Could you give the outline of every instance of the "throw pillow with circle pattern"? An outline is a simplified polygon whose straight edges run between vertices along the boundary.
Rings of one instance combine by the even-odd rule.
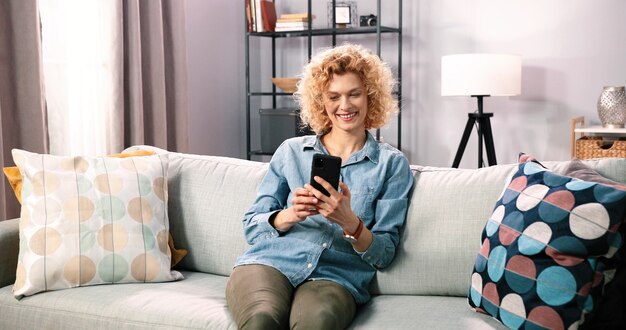
[[[585,318],[585,322],[580,329],[618,329],[623,328],[626,324],[626,262],[623,261],[626,257],[626,246],[622,244],[615,256],[606,262],[614,262],[614,272],[611,266],[606,273],[605,278],[612,278],[605,286],[601,296],[592,314]],[[573,159],[564,170],[561,174],[583,180],[597,182],[613,187],[617,189],[626,191],[626,183],[616,182],[602,175],[579,159]],[[620,228],[620,232],[623,238],[626,228],[623,224]]]
[[[21,204],[22,180],[19,168],[16,166],[12,166],[8,167],[4,167],[3,171],[10,185],[13,190],[18,202]],[[171,267],[176,266],[188,253],[188,251],[184,249],[176,248],[171,233],[168,240],[168,245],[172,254],[171,261]],[[116,154],[107,155],[107,157],[122,158],[153,155],[155,154],[155,152],[141,149],[137,149],[132,151]]]
[[[168,155],[161,155],[127,158],[93,157],[68,157],[38,154],[15,149],[11,153],[23,179],[19,255],[13,294],[19,299],[39,292],[91,285],[137,282],[158,282],[182,279],[182,274],[170,270],[171,254],[168,245],[169,223],[167,211],[167,181]]]
[[[606,185],[556,174],[546,169],[533,159],[521,164],[497,202],[481,236],[482,242],[472,273],[468,302],[476,311],[489,314],[510,328],[533,328],[572,329],[582,323],[586,314],[592,312],[602,290],[607,263],[614,255],[622,240],[619,229],[626,214],[626,192]]]

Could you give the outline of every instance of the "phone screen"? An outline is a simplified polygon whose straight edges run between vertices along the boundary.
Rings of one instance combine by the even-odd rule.
[[[315,188],[327,196],[331,196],[327,190],[314,180],[314,176],[319,176],[323,178],[333,186],[337,191],[339,182],[341,165],[341,159],[342,158],[323,154],[315,154],[312,161],[310,183]]]

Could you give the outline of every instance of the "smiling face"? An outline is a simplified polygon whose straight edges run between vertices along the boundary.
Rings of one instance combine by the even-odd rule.
[[[328,85],[328,89],[324,95],[324,105],[326,112],[332,123],[332,130],[340,130],[348,133],[359,134],[365,130],[365,124],[368,107],[368,101],[365,87],[359,76],[351,71],[344,74],[334,74]]]

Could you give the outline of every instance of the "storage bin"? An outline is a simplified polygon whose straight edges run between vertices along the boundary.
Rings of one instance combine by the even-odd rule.
[[[604,158],[613,157],[626,158],[626,138],[620,138],[616,140],[606,140],[599,136],[584,136],[576,140],[576,157],[579,159]]]
[[[296,108],[272,108],[268,109],[259,109],[261,128],[261,152],[272,154],[284,140],[292,137],[313,134],[309,129],[302,129],[299,114],[299,110]]]

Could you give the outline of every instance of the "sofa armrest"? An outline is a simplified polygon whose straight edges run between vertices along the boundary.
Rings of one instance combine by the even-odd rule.
[[[19,251],[19,219],[10,219],[12,220],[0,221],[0,287],[4,287],[15,282],[15,274]]]

